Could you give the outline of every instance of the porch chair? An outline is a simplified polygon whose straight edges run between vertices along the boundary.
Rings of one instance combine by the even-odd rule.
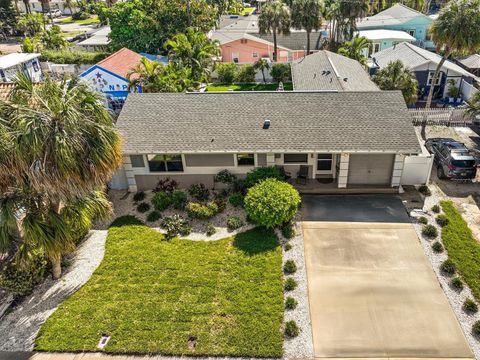
[[[306,185],[307,183],[309,169],[308,166],[304,165],[300,165],[300,168],[297,174],[297,180],[296,178],[297,183],[303,183],[303,185]]]

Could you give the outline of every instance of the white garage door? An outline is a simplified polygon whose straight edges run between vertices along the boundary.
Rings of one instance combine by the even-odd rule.
[[[394,161],[394,154],[351,154],[349,161],[348,184],[351,185],[390,185],[391,181]]]

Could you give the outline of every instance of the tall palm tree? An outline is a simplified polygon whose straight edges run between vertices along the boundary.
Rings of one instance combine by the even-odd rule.
[[[342,43],[346,39],[351,39],[357,29],[356,24],[357,20],[367,15],[369,11],[369,4],[368,0],[328,0],[326,4],[326,10],[325,14],[328,20],[330,20],[330,42],[335,44]]]
[[[414,74],[410,69],[406,68],[400,60],[396,60],[391,62],[385,67],[377,72],[377,74],[373,77],[373,81],[378,85],[381,90],[401,90],[406,103],[411,104],[415,102],[417,98],[418,86],[418,82]]]
[[[30,0],[23,0],[24,5],[25,9],[25,11],[28,15],[29,14],[31,13]]]
[[[181,67],[187,67],[191,68],[193,80],[203,82],[208,80],[213,65],[214,59],[220,55],[220,50],[218,42],[210,40],[203,32],[196,31],[193,27],[188,27],[184,33],[180,33],[165,42],[164,47],[168,52],[171,60],[177,65]]]
[[[276,62],[278,58],[277,34],[287,34],[290,32],[291,20],[291,15],[289,7],[281,0],[273,0],[266,3],[262,8],[258,21],[259,31],[261,34],[272,33],[273,37],[274,46],[273,61]]]
[[[323,8],[323,4],[322,0],[293,0],[291,10],[292,24],[294,28],[301,29],[305,29],[307,37],[307,54],[310,54],[310,35],[313,30],[317,31],[320,29],[321,25]]]
[[[441,11],[438,17],[434,22],[430,30],[433,42],[436,44],[438,51],[443,51],[443,55],[441,60],[438,64],[433,77],[429,91],[426,104],[426,108],[430,108],[432,101],[434,89],[433,85],[437,82],[442,66],[452,53],[456,52],[461,53],[465,52],[474,53],[480,49],[480,0],[452,0]]]
[[[265,71],[270,69],[270,65],[267,59],[262,58],[258,60],[257,60],[254,65],[254,68],[261,71],[264,84],[265,82],[266,84]]]
[[[39,249],[45,252],[52,262],[53,276],[57,279],[61,274],[60,260],[63,253],[73,248],[77,225],[88,223],[93,215],[105,215],[109,209],[108,203],[98,190],[103,188],[121,163],[121,146],[120,136],[113,126],[112,118],[104,106],[102,97],[89,89],[88,85],[75,80],[56,82],[47,77],[41,84],[34,84],[27,75],[19,75],[8,101],[0,101],[0,252],[13,249],[17,258],[25,260],[32,249]]]
[[[371,45],[371,41],[364,37],[361,37],[357,35],[350,41],[346,41],[342,47],[338,49],[338,54],[345,56],[358,61],[364,66],[366,66],[368,50]]]

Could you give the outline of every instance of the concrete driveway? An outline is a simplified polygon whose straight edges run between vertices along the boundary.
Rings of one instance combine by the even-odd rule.
[[[308,221],[303,224],[310,307],[315,354],[315,358],[474,358],[462,331],[425,255],[412,225],[401,221],[402,215],[393,222],[365,222],[369,218],[362,214],[352,214],[353,218],[359,217],[366,220],[362,222],[338,221]],[[363,211],[350,207],[350,212]],[[393,203],[400,200],[394,198],[387,201]],[[333,202],[329,201],[329,212]]]

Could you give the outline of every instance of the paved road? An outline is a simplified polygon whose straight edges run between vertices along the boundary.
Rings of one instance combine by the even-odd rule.
[[[425,255],[412,225],[407,223],[327,222],[303,222],[306,263],[309,288],[309,297],[315,357],[323,358],[474,358],[462,331]],[[353,218],[364,218],[364,214],[351,214]],[[372,211],[374,219],[378,216],[378,211]],[[365,203],[367,210],[373,207]],[[342,220],[346,216],[340,213]]]
[[[394,223],[409,223],[410,221],[407,213],[401,201],[397,196],[389,195],[304,195],[302,198],[302,221],[330,221],[353,222],[371,222]]]

